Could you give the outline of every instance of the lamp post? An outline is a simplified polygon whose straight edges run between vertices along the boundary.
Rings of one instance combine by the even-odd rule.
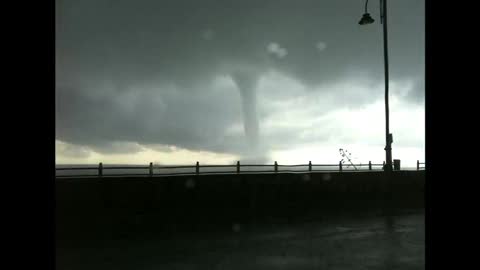
[[[388,43],[387,20],[387,0],[380,0],[380,8],[381,24],[383,24],[383,35],[384,57],[385,86],[385,104],[386,126],[386,146],[384,150],[386,151],[386,162],[384,170],[389,172],[392,171],[392,149],[391,145],[393,141],[393,137],[389,130],[389,81],[388,58]],[[366,0],[365,7],[365,12],[359,22],[360,25],[373,24],[374,20],[367,11],[368,0]]]

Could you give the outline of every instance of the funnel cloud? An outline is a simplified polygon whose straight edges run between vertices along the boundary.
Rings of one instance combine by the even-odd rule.
[[[240,93],[242,103],[243,123],[246,140],[247,143],[246,148],[247,151],[243,157],[248,163],[262,163],[267,161],[267,150],[264,144],[262,143],[257,106],[257,89],[259,74],[251,71],[243,70],[233,72],[231,76],[237,87]]]

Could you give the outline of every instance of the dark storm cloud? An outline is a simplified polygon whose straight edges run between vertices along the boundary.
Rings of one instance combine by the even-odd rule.
[[[137,143],[129,142],[107,142],[97,145],[92,145],[91,148],[96,152],[104,154],[123,154],[128,153],[133,154],[139,152],[143,150],[142,146]]]
[[[109,145],[116,141],[138,142],[142,144],[177,145],[182,148],[240,153],[244,142],[237,134],[235,141],[224,132],[231,125],[242,123],[241,95],[235,85],[234,74],[245,72],[256,75],[255,81],[270,70],[276,70],[303,83],[307,90],[319,89],[317,86],[361,76],[374,83],[383,80],[382,40],[378,2],[370,1],[369,11],[378,22],[368,26],[359,26],[358,21],[363,12],[364,1],[354,1],[220,0],[189,1],[181,0],[145,0],[129,1],[81,0],[56,1],[56,77],[57,85],[56,138],[64,141],[108,151],[115,151]],[[423,83],[423,1],[399,1],[389,1],[389,31],[391,80],[407,79]],[[358,93],[365,98],[349,98],[348,104],[363,104],[368,101],[369,92]],[[417,87],[408,96],[415,100],[421,99],[424,87]],[[215,80],[221,76],[226,82],[220,86],[215,86]]]
[[[425,91],[424,93],[425,86],[424,79],[419,79],[415,81],[414,81],[412,90],[408,92],[407,96],[406,96],[408,100],[415,104],[420,104],[424,103],[425,99]]]
[[[86,145],[92,145],[102,150],[109,145],[110,141],[137,141],[143,144],[152,144],[159,143],[179,146],[186,148],[199,150],[205,147],[210,148],[212,144],[217,144],[223,137],[223,128],[229,125],[231,121],[241,121],[241,112],[239,98],[234,96],[218,95],[215,91],[186,93],[181,91],[161,91],[155,93],[144,91],[130,95],[126,92],[98,98],[83,96],[81,91],[69,90],[58,90],[57,95],[57,109],[56,114],[57,138],[63,141]],[[230,102],[232,98],[238,102]]]
[[[73,145],[65,144],[59,144],[61,145],[57,145],[57,149],[55,149],[63,155],[63,156],[73,158],[88,158],[90,155],[90,150],[85,147]]]

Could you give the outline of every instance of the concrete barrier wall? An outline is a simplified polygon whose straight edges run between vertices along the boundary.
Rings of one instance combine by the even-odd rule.
[[[57,216],[80,216],[105,215],[105,213],[156,213],[162,216],[175,215],[189,215],[212,216],[236,214],[251,216],[253,211],[259,215],[282,215],[289,211],[300,213],[320,209],[335,211],[340,208],[345,209],[358,206],[368,206],[382,201],[387,194],[400,206],[411,207],[423,207],[425,171],[400,171],[393,174],[388,182],[382,172],[288,174],[217,175],[181,176],[144,178],[56,179],[56,194]],[[392,193],[385,192],[392,189]]]

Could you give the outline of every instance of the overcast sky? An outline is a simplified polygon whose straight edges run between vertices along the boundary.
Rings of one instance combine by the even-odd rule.
[[[315,163],[337,163],[341,159],[338,148],[348,149],[359,163],[382,162],[385,158],[385,119],[382,26],[380,22],[379,1],[369,1],[368,11],[376,21],[370,25],[359,26],[358,22],[364,11],[364,0],[241,0],[56,0],[56,164],[110,163],[135,164],[190,164],[198,161],[204,164],[228,164],[238,160],[263,163],[277,161],[284,164]],[[391,0],[388,4],[391,103],[390,110],[393,158],[402,160],[402,164],[415,164],[417,159],[424,161],[424,0]]]

